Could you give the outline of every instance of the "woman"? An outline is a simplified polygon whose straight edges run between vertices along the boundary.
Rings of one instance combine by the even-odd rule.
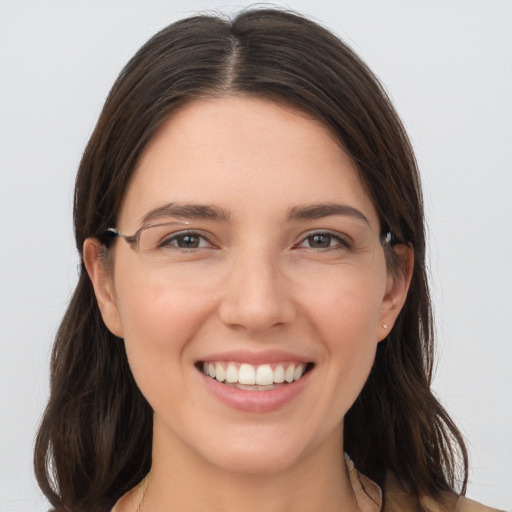
[[[414,156],[400,122],[374,76],[347,47],[327,31],[298,15],[272,10],[255,10],[240,14],[231,22],[203,15],[178,22],[151,38],[127,65],[112,90],[83,157],[75,188],[75,232],[83,266],[77,289],[58,333],[53,355],[51,397],[37,438],[35,461],[39,484],[56,510],[90,511],[229,510],[473,510],[486,509],[459,497],[467,482],[467,455],[460,433],[430,391],[433,343],[430,308],[424,261],[425,246],[420,186]]]

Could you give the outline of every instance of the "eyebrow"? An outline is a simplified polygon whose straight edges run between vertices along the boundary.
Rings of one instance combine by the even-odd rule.
[[[169,203],[149,211],[142,219],[142,225],[150,224],[153,221],[165,217],[185,219],[204,219],[217,221],[230,222],[231,218],[230,213],[226,210],[217,206],[210,205],[179,203]],[[294,207],[290,210],[287,215],[286,221],[309,220],[321,219],[330,216],[338,215],[351,217],[361,221],[370,226],[370,224],[366,216],[359,210],[349,205],[338,203],[320,203]]]
[[[364,222],[365,224],[370,225],[370,223],[366,216],[359,210],[349,205],[338,203],[319,203],[295,207],[290,210],[287,216],[287,221],[302,220],[312,220],[321,219],[329,216],[338,215],[351,217]]]
[[[175,203],[170,203],[154,209],[146,213],[142,220],[142,225],[148,224],[155,220],[163,217],[167,217],[185,219],[204,219],[228,222],[230,221],[230,217],[229,212],[216,206],[210,205]]]

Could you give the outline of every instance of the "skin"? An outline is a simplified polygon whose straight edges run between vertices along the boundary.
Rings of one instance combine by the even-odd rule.
[[[130,235],[138,230],[147,212],[170,203],[210,205],[222,209],[230,219],[178,219],[175,230],[194,229],[207,237],[197,250],[169,250],[164,259],[152,253],[142,255],[119,238],[114,245],[107,269],[99,260],[99,241],[90,238],[84,244],[84,258],[106,326],[123,340],[137,384],[155,411],[153,465],[142,510],[222,510],[267,511],[356,510],[343,459],[343,417],[360,392],[371,368],[377,345],[389,332],[405,300],[412,267],[412,250],[404,245],[395,248],[405,268],[394,278],[386,267],[377,212],[358,180],[355,166],[328,129],[310,117],[286,105],[249,97],[225,97],[192,101],[169,119],[145,150],[122,202],[117,229]],[[219,401],[206,389],[196,365],[211,354],[231,350],[244,350],[253,353],[278,349],[297,354],[313,363],[306,385],[297,396],[275,411],[261,413],[236,410]],[[365,217],[339,214],[312,219],[289,219],[291,210],[318,203],[347,204]],[[142,485],[124,496],[115,511],[136,510],[142,495]],[[321,232],[328,247],[317,247],[310,235]]]

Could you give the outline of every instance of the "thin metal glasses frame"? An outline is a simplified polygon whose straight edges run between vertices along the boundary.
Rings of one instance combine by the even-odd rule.
[[[142,225],[133,235],[127,235],[121,232],[115,227],[110,227],[106,229],[106,233],[123,239],[133,250],[138,251],[140,246],[140,236],[143,231],[149,228],[164,226],[173,223],[167,222],[163,223]]]
[[[139,250],[140,236],[143,231],[149,228],[163,226],[172,223],[159,223],[157,224],[151,224],[143,225],[132,235],[127,235],[121,232],[116,227],[110,227],[106,229],[106,232],[113,236],[121,238],[135,251]],[[381,233],[381,242],[392,246],[401,243],[394,233],[392,229],[389,227]]]

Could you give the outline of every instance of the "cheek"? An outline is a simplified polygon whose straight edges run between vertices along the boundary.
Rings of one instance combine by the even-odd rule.
[[[309,301],[308,311],[310,335],[322,348],[322,359],[320,364],[328,373],[326,378],[331,383],[332,403],[339,416],[343,416],[358,396],[367,379],[373,363],[378,342],[378,329],[382,302],[386,281],[386,272],[374,272],[364,279],[359,275],[346,276],[342,283],[338,287],[332,284],[335,280],[326,281],[323,286],[318,286],[314,301]]]
[[[335,340],[343,341],[343,345],[347,344],[347,350],[353,345],[374,344],[376,340],[379,321],[387,279],[387,275],[384,267],[381,265],[371,271],[351,269],[325,276],[321,279],[311,280],[315,286],[302,285],[302,302],[314,324],[314,329],[320,333],[334,344],[333,349],[341,348]]]
[[[148,283],[143,274],[139,275],[132,273],[130,277],[116,286],[118,307],[123,328],[125,345],[130,366],[138,384],[144,392],[148,388],[169,385],[169,380],[175,381],[186,356],[186,351],[189,344],[201,327],[205,315],[207,299],[205,294],[199,292],[192,287],[170,287],[168,283]]]

